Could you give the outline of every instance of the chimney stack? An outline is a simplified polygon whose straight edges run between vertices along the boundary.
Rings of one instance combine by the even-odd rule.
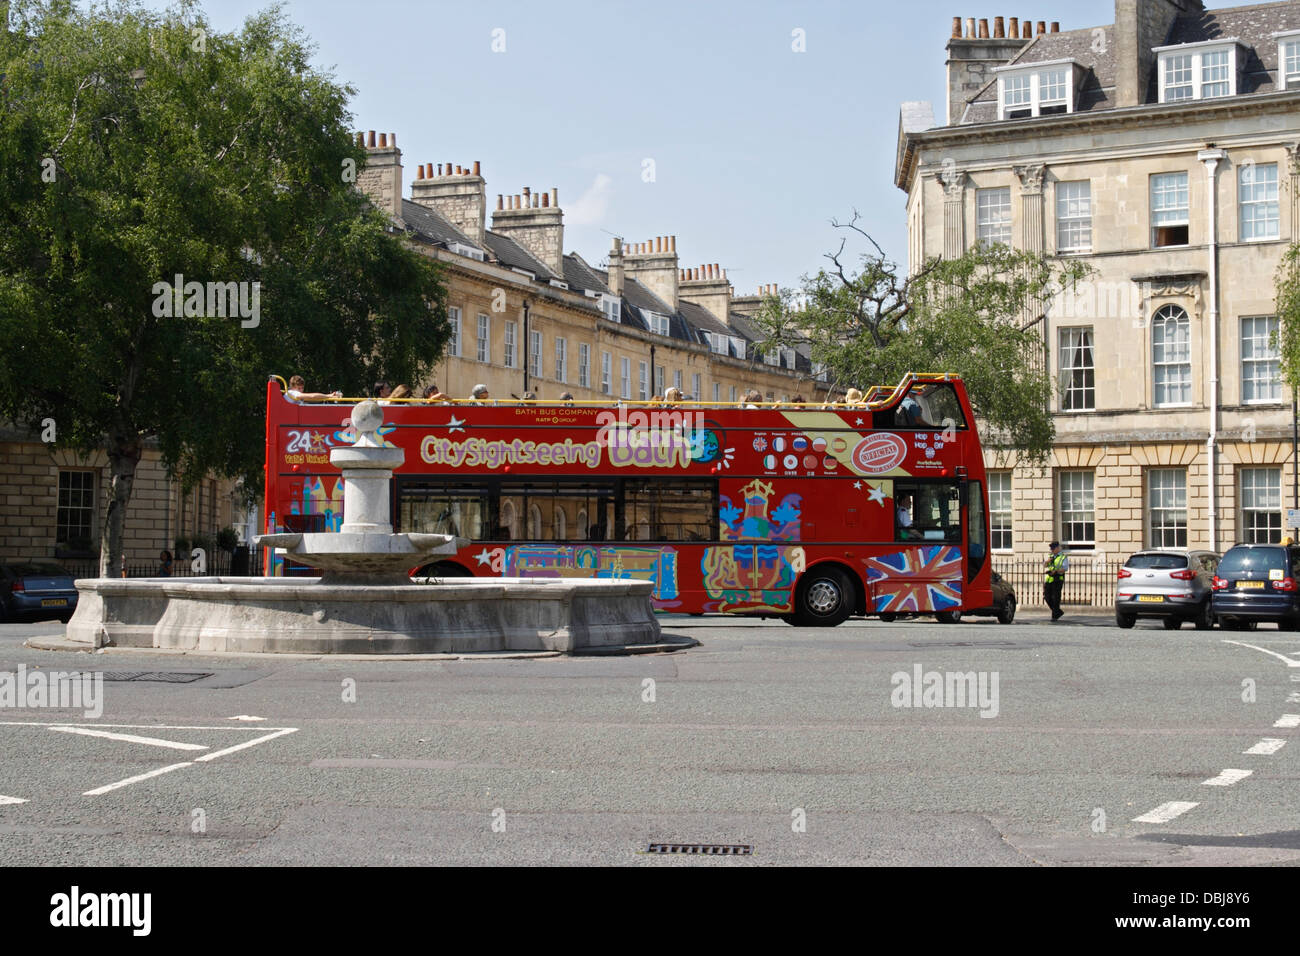
[[[1166,42],[1175,19],[1183,15],[1204,14],[1203,0],[1116,0],[1113,44],[1116,63],[1115,106],[1121,107],[1142,105],[1155,98],[1155,90],[1148,90],[1148,79],[1155,76],[1156,56],[1152,50]]]
[[[619,297],[623,294],[624,276],[623,244],[620,237],[614,237],[609,259],[608,274],[608,285],[612,294]]]
[[[563,277],[563,214],[557,202],[550,202],[551,197],[558,199],[558,190],[553,190],[543,203],[544,193],[535,193],[530,186],[525,186],[511,208],[494,212],[492,220],[493,230],[507,236],[522,246],[558,277]]]
[[[1026,43],[1018,34],[1019,18],[1010,18],[1011,30],[1005,33],[1005,20],[1001,17],[994,18],[991,37],[988,18],[966,18],[963,31],[961,17],[954,17],[952,35],[946,47],[948,84],[947,107],[947,125],[956,125],[960,122],[970,98],[987,85],[994,77],[993,68],[1004,65],[1019,53]],[[1032,35],[1027,21],[1025,39]]]
[[[364,167],[357,174],[357,188],[366,195],[374,206],[394,218],[401,219],[402,185],[401,153],[397,148],[395,134],[379,134],[377,146],[375,130],[366,133],[367,156]]]
[[[719,321],[728,325],[731,311],[732,293],[731,287],[719,265],[714,262],[686,270],[687,281],[680,290],[680,299],[693,303],[703,308]]]
[[[481,246],[484,240],[486,209],[487,204],[485,182],[479,172],[479,163],[475,160],[473,172],[448,162],[438,166],[438,175],[412,184],[412,201],[436,211],[449,221],[473,243]],[[428,170],[432,174],[434,164],[428,164]]]
[[[675,237],[657,236],[637,245],[637,251],[625,259],[626,277],[637,279],[676,311],[679,305],[679,276],[678,259],[675,249]]]

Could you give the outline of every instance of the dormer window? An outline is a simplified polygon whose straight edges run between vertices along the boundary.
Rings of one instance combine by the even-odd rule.
[[[669,316],[647,310],[645,314],[649,330],[653,333],[663,336],[669,336],[670,332],[670,321]]]
[[[1277,85],[1277,90],[1289,90],[1300,89],[1300,30],[1273,34],[1279,43],[1279,51]]]
[[[604,293],[600,293],[598,296],[600,307],[606,318],[610,321],[621,324],[621,302],[619,298],[610,294]]]
[[[456,241],[451,241],[447,246],[449,251],[455,254],[471,258],[481,262],[485,260],[485,255],[482,250],[476,248]]]
[[[1158,56],[1159,95],[1161,103],[1174,103],[1182,101],[1227,97],[1237,94],[1240,68],[1239,45],[1235,38],[1154,48]]]
[[[994,68],[998,74],[1000,113],[1001,119],[1016,119],[1048,115],[1073,113],[1075,105],[1075,94],[1084,68],[1074,60],[1058,60],[1027,65],[1017,65]]]

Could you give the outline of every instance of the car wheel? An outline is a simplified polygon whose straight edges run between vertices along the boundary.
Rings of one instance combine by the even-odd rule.
[[[938,622],[944,624],[953,624],[960,623],[962,619],[962,613],[960,609],[936,612],[935,617]]]
[[[1168,616],[1162,619],[1163,628],[1167,630],[1176,630],[1181,628],[1182,622],[1181,618],[1174,616]]]
[[[837,568],[831,567],[824,570],[815,569],[803,575],[798,589],[796,619],[797,623],[803,626],[836,626],[851,615],[853,591],[852,585],[845,573]]]
[[[1002,624],[1007,625],[1011,624],[1014,619],[1016,611],[1016,603],[1015,598],[1009,596],[1004,603],[997,616],[998,621]]]
[[[1207,630],[1213,628],[1215,621],[1215,617],[1213,613],[1211,602],[1207,600],[1203,602],[1197,615],[1194,619],[1196,629],[1201,630]]]
[[[1136,615],[1116,612],[1116,622],[1118,627],[1126,629],[1132,628],[1136,621]]]
[[[1255,630],[1257,626],[1257,622],[1251,621],[1234,620],[1229,622],[1224,622],[1224,627],[1229,630],[1238,631],[1251,631]]]
[[[887,623],[891,623],[896,620],[898,615],[893,612],[884,612],[879,615],[879,619],[883,622]]]

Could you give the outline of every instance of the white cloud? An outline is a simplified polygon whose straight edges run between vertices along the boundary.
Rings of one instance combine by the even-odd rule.
[[[564,209],[566,224],[576,226],[598,225],[604,221],[612,195],[613,178],[603,173],[597,173],[592,183],[576,202]]]

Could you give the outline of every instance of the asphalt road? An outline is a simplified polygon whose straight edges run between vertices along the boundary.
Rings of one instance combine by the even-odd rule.
[[[25,669],[105,671],[102,717],[68,709],[0,707],[0,865],[155,865],[614,864],[619,865],[908,864],[1027,866],[1089,864],[1221,865],[1291,863],[1300,860],[1300,811],[1293,799],[1300,767],[1300,687],[1300,635],[1162,629],[1148,622],[1123,632],[1102,616],[1015,624],[852,621],[830,631],[727,618],[665,617],[665,631],[701,642],[684,652],[634,657],[385,661],[37,651],[21,645],[26,636],[60,634],[60,624],[0,625],[0,674]],[[916,706],[897,706],[919,667],[921,684],[972,671],[984,700],[920,694]],[[752,855],[715,857],[649,855],[649,843],[749,845]]]

